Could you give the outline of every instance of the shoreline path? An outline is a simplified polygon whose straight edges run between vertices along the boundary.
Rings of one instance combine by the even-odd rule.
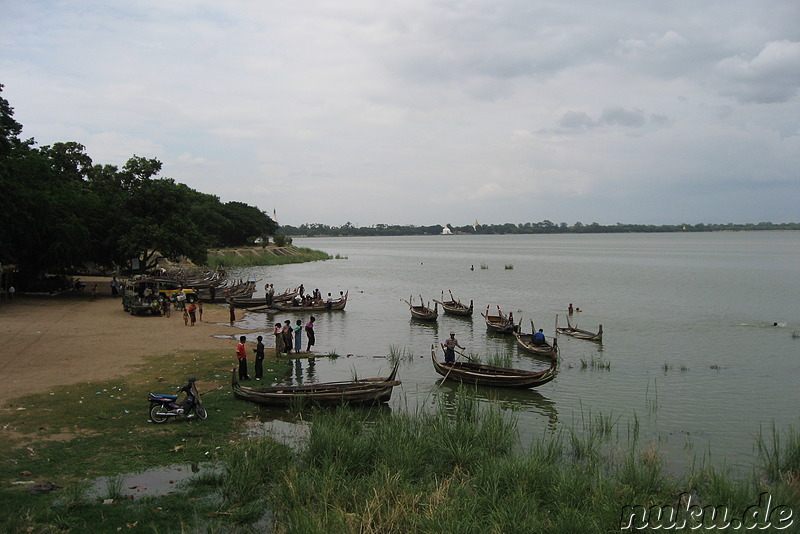
[[[9,400],[26,394],[47,392],[53,387],[83,382],[107,380],[127,374],[129,366],[144,363],[144,356],[176,354],[181,351],[218,349],[231,351],[231,367],[235,364],[233,356],[234,340],[211,337],[215,335],[240,335],[248,332],[229,325],[228,307],[208,306],[204,307],[203,322],[192,327],[184,325],[182,315],[173,311],[171,317],[131,316],[123,311],[120,298],[111,296],[108,277],[81,277],[88,287],[82,292],[70,291],[57,296],[17,295],[13,303],[0,302],[0,391],[0,406],[7,407]],[[94,282],[98,284],[98,295],[93,299],[89,289]]]

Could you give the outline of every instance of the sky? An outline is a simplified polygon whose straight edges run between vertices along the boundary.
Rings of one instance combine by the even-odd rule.
[[[70,140],[83,144],[94,163],[122,166],[133,154],[162,161],[162,176],[218,198],[257,206],[283,224],[372,225],[496,224],[533,222],[623,224],[800,222],[800,3],[795,0],[574,0],[340,0],[276,1],[138,0],[130,2],[35,0],[0,0],[0,83],[26,138],[41,146]]]

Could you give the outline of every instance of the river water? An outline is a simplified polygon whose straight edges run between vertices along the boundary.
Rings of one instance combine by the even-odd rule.
[[[800,339],[791,336],[800,329],[800,232],[734,232],[729,233],[391,237],[294,239],[295,245],[324,251],[340,259],[295,265],[247,268],[231,274],[258,281],[259,294],[268,281],[279,291],[303,283],[308,291],[318,287],[324,294],[350,291],[346,311],[316,314],[317,355],[340,354],[336,359],[297,360],[294,381],[329,381],[388,374],[390,349],[404,355],[390,409],[423,409],[441,400],[452,400],[457,386],[439,379],[430,362],[430,347],[454,332],[469,354],[481,356],[511,351],[514,367],[537,370],[548,364],[518,351],[512,338],[488,333],[480,313],[488,306],[512,313],[529,332],[532,320],[552,338],[556,322],[563,326],[569,303],[583,311],[572,316],[573,325],[594,332],[602,323],[605,336],[602,345],[559,335],[561,357],[558,378],[536,390],[508,391],[479,388],[471,394],[515,413],[523,444],[546,433],[579,431],[598,415],[615,421],[616,440],[625,443],[636,425],[640,443],[656,445],[672,470],[681,471],[695,463],[709,463],[747,473],[755,460],[754,443],[760,430],[800,428]],[[441,300],[443,290],[466,302],[474,300],[475,311],[472,320],[442,315],[432,324],[412,320],[405,299]],[[271,323],[309,318],[289,313],[247,313],[238,326],[263,331],[267,342],[272,342]]]

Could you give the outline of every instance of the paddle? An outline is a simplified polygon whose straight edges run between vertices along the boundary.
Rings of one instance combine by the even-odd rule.
[[[465,357],[467,359],[471,362],[474,363],[479,363],[481,362],[472,358],[468,355],[463,352],[460,352],[454,349],[454,351],[455,353]]]

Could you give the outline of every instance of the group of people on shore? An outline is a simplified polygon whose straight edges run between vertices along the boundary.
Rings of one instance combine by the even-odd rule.
[[[286,320],[282,323],[276,323],[274,330],[276,356],[287,356],[293,352],[297,354],[302,353],[302,335],[304,330],[307,340],[307,347],[305,352],[311,353],[311,348],[315,343],[315,334],[314,329],[315,317],[311,316],[308,322],[304,325],[302,319],[298,319],[293,326],[290,320]],[[251,380],[248,372],[246,342],[246,336],[241,335],[236,350],[236,356],[238,364],[238,376],[240,380]],[[265,355],[265,347],[262,335],[256,337],[256,347],[252,349],[255,354],[255,379],[260,381],[263,376],[263,362]]]
[[[302,339],[304,330],[307,340],[306,352],[310,352],[315,343],[315,334],[314,329],[315,317],[311,316],[308,322],[304,326],[302,319],[297,319],[293,326],[290,320],[286,320],[282,323],[276,323],[273,331],[275,338],[275,349],[276,355],[288,356],[293,351],[298,354],[303,352],[302,347],[303,343]]]

